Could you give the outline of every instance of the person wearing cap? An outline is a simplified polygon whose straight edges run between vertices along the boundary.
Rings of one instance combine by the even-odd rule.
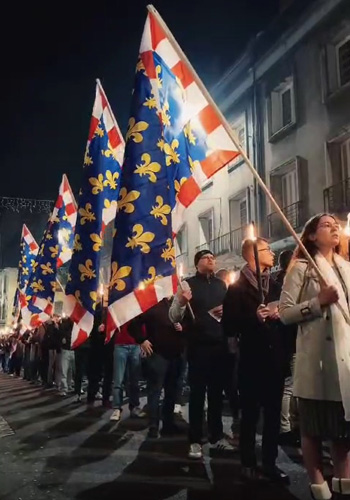
[[[189,381],[190,388],[189,409],[189,435],[190,447],[188,457],[194,459],[199,459],[203,457],[202,450],[204,403],[206,392],[208,396],[208,422],[209,440],[212,445],[221,450],[232,450],[232,446],[224,439],[222,419],[222,397],[224,381],[224,363],[226,348],[221,324],[222,308],[223,301],[227,291],[225,283],[214,275],[216,262],[215,255],[209,250],[203,250],[195,254],[194,263],[197,270],[196,275],[182,282],[174,299],[169,311],[170,320],[175,323],[185,320],[187,325]],[[194,314],[194,320],[189,312],[188,303]]]

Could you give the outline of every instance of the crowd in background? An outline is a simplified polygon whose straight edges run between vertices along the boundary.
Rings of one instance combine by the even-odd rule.
[[[242,480],[290,483],[287,474],[276,465],[279,444],[300,445],[310,481],[311,498],[322,500],[350,498],[350,265],[340,254],[340,225],[331,214],[319,214],[308,221],[300,239],[317,263],[322,279],[298,247],[294,253],[286,251],[279,255],[279,272],[271,274],[275,257],[267,239],[243,240],[242,256],[246,263],[233,284],[227,270],[216,270],[216,258],[210,250],[199,251],[195,256],[196,274],[182,282],[176,295],[165,299],[121,328],[109,342],[105,343],[105,311],[98,305],[94,326],[88,341],[72,351],[71,344],[72,323],[69,318],[55,316],[37,329],[20,335],[18,331],[0,341],[1,366],[3,371],[48,389],[55,388],[60,396],[65,397],[73,391],[79,404],[86,385],[86,403],[92,407],[98,398],[106,408],[111,408],[110,421],[120,422],[127,403],[132,418],[148,417],[148,439],[157,439],[159,434],[172,435],[181,432],[173,416],[182,409],[184,386],[189,385],[188,434],[190,459],[202,459],[204,441],[223,453],[239,450]],[[331,491],[323,473],[321,444],[329,440],[334,470]],[[229,403],[232,419],[232,436],[224,433],[222,416],[224,396]],[[262,464],[258,465],[256,438],[260,415],[262,426]],[[147,406],[140,408],[140,378],[147,382]],[[206,415],[207,431],[202,426]]]

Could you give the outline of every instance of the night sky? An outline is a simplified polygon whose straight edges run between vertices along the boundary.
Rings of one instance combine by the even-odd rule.
[[[45,6],[32,2],[20,7],[18,2],[6,3],[7,13],[2,19],[8,29],[2,32],[1,72],[6,89],[1,95],[0,165],[1,171],[0,196],[12,196],[47,199],[55,199],[62,173],[67,173],[74,190],[78,191],[95,89],[95,79],[100,78],[123,133],[126,129],[134,73],[140,41],[146,16],[146,0],[80,2],[86,7],[79,9],[78,2],[46,2]],[[155,5],[206,85],[210,88],[234,61],[254,34],[264,29],[277,13],[278,0],[154,0]]]

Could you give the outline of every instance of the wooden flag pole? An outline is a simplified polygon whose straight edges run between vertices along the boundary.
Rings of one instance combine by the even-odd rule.
[[[147,9],[154,16],[165,33],[175,51],[179,57],[187,66],[194,80],[208,102],[214,109],[224,128],[231,139],[260,186],[282,220],[288,230],[299,246],[308,262],[314,269],[323,285],[327,285],[326,280],[316,263],[302,242],[270,191],[256,170],[245,152],[241,147],[234,133],[225,117],[211,96],[209,92],[193,67],[166,24],[158,12],[153,5],[148,5]],[[350,324],[349,314],[342,310],[339,301],[337,304],[348,324]]]

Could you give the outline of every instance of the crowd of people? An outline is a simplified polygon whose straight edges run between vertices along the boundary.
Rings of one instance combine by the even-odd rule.
[[[102,305],[98,306],[93,330],[88,341],[72,351],[71,344],[72,321],[68,318],[55,316],[37,329],[21,335],[17,332],[0,341],[1,366],[3,371],[48,388],[55,387],[63,398],[73,390],[79,403],[82,397],[82,381],[87,378],[87,405],[94,405],[99,398],[104,406],[112,409],[110,420],[119,422],[125,409],[125,388],[131,417],[149,419],[148,439],[157,439],[159,434],[172,435],[181,432],[174,417],[181,409],[184,386],[189,384],[189,458],[197,460],[203,457],[202,444],[207,438],[211,446],[225,453],[234,450],[237,442],[242,467],[240,476],[247,481],[270,481],[288,484],[289,478],[276,464],[279,444],[301,445],[305,464],[310,480],[311,498],[322,500],[350,498],[350,361],[349,334],[350,264],[339,255],[340,227],[336,219],[327,213],[312,217],[305,227],[301,239],[321,271],[322,277],[313,268],[300,250],[282,252],[279,257],[279,272],[271,273],[274,263],[274,255],[267,240],[259,237],[255,243],[248,239],[242,242],[242,254],[245,264],[233,284],[229,271],[216,269],[216,258],[210,250],[202,250],[195,255],[196,274],[182,282],[175,297],[169,297],[122,327],[106,344]],[[334,475],[331,488],[323,476],[321,445],[323,441],[330,441]],[[224,435],[222,415],[224,396],[228,400],[232,416],[232,435]],[[257,425],[262,412],[262,465],[257,464],[256,445]],[[141,372],[147,383],[147,407],[140,408],[140,382]],[[205,413],[207,417],[208,437],[203,434]],[[256,247],[258,252],[260,273],[257,273]]]

